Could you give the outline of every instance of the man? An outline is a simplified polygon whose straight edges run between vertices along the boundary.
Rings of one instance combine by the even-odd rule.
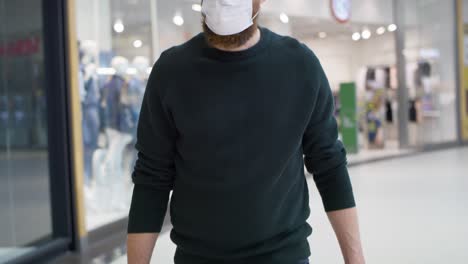
[[[356,209],[351,185],[346,166],[346,155],[342,144],[337,139],[337,126],[333,114],[333,98],[327,79],[317,58],[307,47],[292,38],[280,36],[256,25],[256,17],[264,0],[206,0],[202,3],[204,32],[181,46],[171,48],[162,54],[151,73],[141,112],[137,144],[139,155],[133,176],[135,185],[129,219],[128,258],[130,264],[148,264],[165,216],[170,193],[172,189],[170,210],[173,227],[170,238],[177,246],[175,264],[307,264],[310,251],[307,238],[312,232],[306,221],[310,214],[308,190],[303,163],[313,175],[341,247],[345,262],[349,264],[363,264]]]

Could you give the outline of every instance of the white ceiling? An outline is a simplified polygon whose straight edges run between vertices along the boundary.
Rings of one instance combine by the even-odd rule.
[[[333,20],[330,9],[330,0],[267,0],[263,7],[262,12],[269,15],[278,15],[283,12],[287,14],[291,17],[295,17],[326,20]],[[393,20],[393,0],[352,0],[352,23],[365,24],[390,24]],[[118,18],[124,18],[128,21],[136,22],[138,24],[149,22],[150,0],[112,0],[111,3],[114,19]],[[191,4],[202,2],[199,0],[157,0],[158,8],[158,15],[162,18],[168,17],[172,18],[175,13],[181,13],[186,16],[191,11]]]
[[[345,36],[349,36],[355,31],[360,31],[366,27],[373,30],[382,25],[387,25],[393,22],[393,8],[391,0],[352,0],[353,13],[351,22],[344,24],[338,24],[332,17],[328,0],[267,0],[263,7],[262,11],[261,20],[262,24],[275,30],[278,30],[282,33],[290,34],[298,38],[310,38],[317,35],[320,32],[326,32],[331,36],[338,35]],[[162,26],[165,21],[171,24],[172,18],[175,14],[181,14],[187,22],[184,26],[188,31],[194,33],[201,30],[199,22],[200,14],[191,10],[192,3],[200,3],[200,0],[157,0],[159,20]],[[113,20],[118,19],[123,19],[126,24],[135,29],[144,25],[150,25],[149,4],[150,0],[112,0],[111,3]],[[278,29],[286,27],[279,22],[279,14],[283,12],[290,16],[290,22],[287,29],[282,31]]]
[[[267,13],[277,14],[284,12],[291,16],[296,16],[332,20],[332,17],[330,7],[330,0],[267,0],[264,6],[263,11]],[[386,24],[392,23],[393,19],[393,0],[352,0],[352,22],[357,23]]]

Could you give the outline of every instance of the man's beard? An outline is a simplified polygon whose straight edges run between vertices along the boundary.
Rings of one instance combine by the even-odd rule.
[[[226,36],[222,36],[215,33],[208,27],[205,21],[205,17],[203,17],[202,23],[205,36],[206,40],[210,46],[227,49],[232,49],[240,47],[246,44],[255,34],[258,27],[257,20],[258,19],[254,19],[253,25],[241,32],[236,34]]]
[[[233,49],[238,48],[246,44],[255,34],[258,28],[258,17],[253,18],[253,25],[241,32],[236,34],[226,36],[222,36],[217,34],[210,29],[205,22],[206,19],[203,15],[202,24],[203,28],[205,37],[208,44],[213,47],[224,49]],[[253,11],[252,16],[258,15],[260,10],[261,0],[253,0]]]

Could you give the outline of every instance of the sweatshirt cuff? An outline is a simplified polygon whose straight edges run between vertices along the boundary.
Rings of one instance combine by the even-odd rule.
[[[352,191],[347,191],[334,194],[330,194],[326,197],[322,197],[323,204],[326,212],[330,212],[335,211],[347,209],[356,207],[355,199],[354,198],[353,191],[351,190]]]
[[[163,225],[168,205],[170,191],[166,190],[159,190],[152,186],[142,185],[136,184],[134,188],[129,216],[128,229],[128,233],[160,233]]]
[[[318,185],[319,190],[326,213],[327,212],[341,210],[355,207],[356,205],[351,182],[349,174],[345,162],[344,164],[326,172],[326,176],[322,175],[318,178],[328,179]]]

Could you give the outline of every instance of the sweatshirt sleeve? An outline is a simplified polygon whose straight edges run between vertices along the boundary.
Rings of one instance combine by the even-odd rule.
[[[159,60],[154,67],[149,79],[143,101],[138,126],[136,149],[138,150],[138,158],[132,175],[132,179],[135,185],[133,193],[129,216],[128,233],[160,233],[163,223],[166,214],[170,191],[172,190],[175,175],[174,156],[175,150],[176,130],[172,119],[169,112],[164,104],[164,96],[162,93],[165,84],[161,77],[164,76],[160,61]]]
[[[333,95],[326,76],[319,61],[314,55],[313,57],[314,61],[313,74],[319,77],[313,82],[317,87],[314,106],[310,118],[309,123],[303,136],[303,142],[304,160],[307,170],[311,173],[321,196],[324,207],[326,212],[356,207],[351,183],[347,168],[346,152],[344,146],[338,139],[338,132],[337,123],[334,114],[334,102]]]

